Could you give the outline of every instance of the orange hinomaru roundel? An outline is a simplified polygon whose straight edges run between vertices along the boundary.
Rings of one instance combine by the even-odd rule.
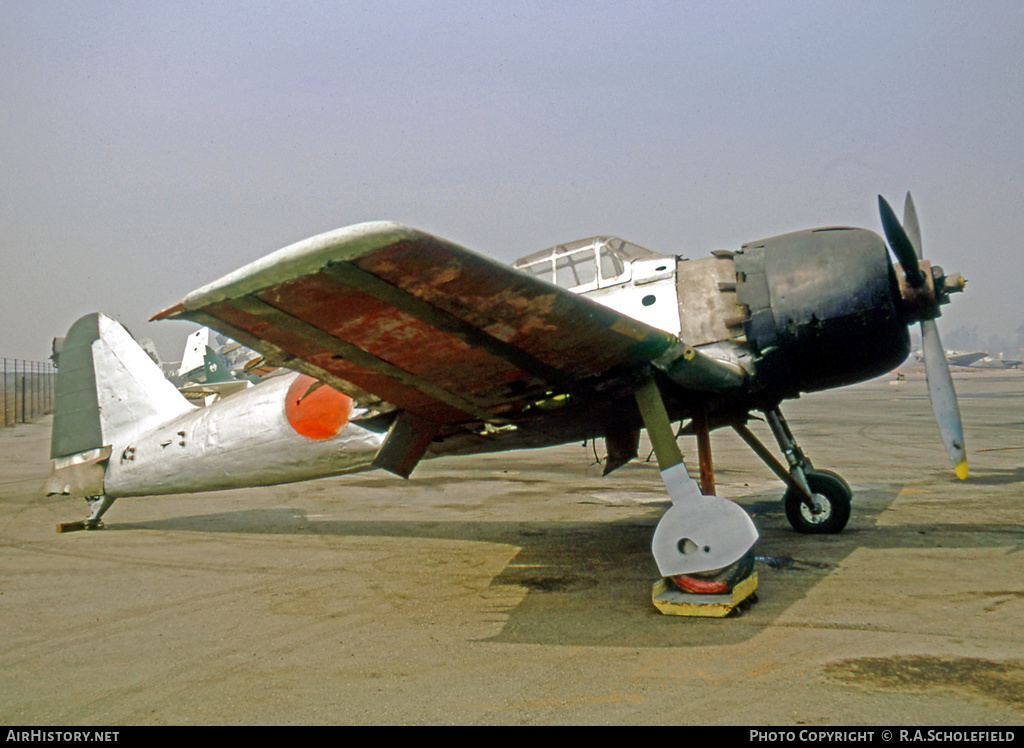
[[[286,395],[285,412],[288,422],[296,432],[311,439],[322,440],[334,437],[347,423],[352,409],[352,398],[308,375],[299,375],[291,384]]]

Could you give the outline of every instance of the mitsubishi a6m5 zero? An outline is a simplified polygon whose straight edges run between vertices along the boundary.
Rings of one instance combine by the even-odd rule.
[[[659,254],[611,236],[563,244],[519,259],[512,268],[430,235],[388,221],[362,224],[318,235],[270,254],[188,295],[154,318],[187,319],[212,328],[261,353],[279,373],[201,409],[177,392],[123,327],[103,314],[86,315],[70,329],[61,352],[51,452],[54,469],[47,491],[84,496],[92,511],[82,525],[92,529],[116,498],[287,483],[379,467],[407,478],[422,458],[549,446],[602,435],[607,444],[606,474],[637,456],[640,430],[646,428],[672,504],[655,529],[652,548],[658,569],[685,590],[725,589],[749,572],[758,531],[740,506],[715,494],[709,435],[714,428],[732,427],[785,483],[786,516],[799,533],[840,533],[850,516],[851,489],[837,474],[814,468],[798,446],[779,408],[784,399],[875,378],[901,364],[910,352],[909,325],[921,322],[930,390],[940,429],[958,476],[966,477],[966,456],[957,402],[934,319],[964,281],[923,260],[916,212],[908,194],[902,226],[884,199],[878,198],[893,265],[884,239],[867,229],[834,227],[794,232],[693,260]],[[675,421],[697,436],[700,483],[689,477],[676,441]],[[763,413],[786,461],[777,460],[746,426],[754,411]]]

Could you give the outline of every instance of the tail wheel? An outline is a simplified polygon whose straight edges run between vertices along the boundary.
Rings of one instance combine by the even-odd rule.
[[[811,534],[838,534],[844,529],[850,517],[851,510],[852,492],[847,484],[837,475],[828,471],[807,470],[805,474],[814,499],[814,508],[808,507],[800,492],[791,488],[785,493],[784,502],[787,519],[797,532]]]

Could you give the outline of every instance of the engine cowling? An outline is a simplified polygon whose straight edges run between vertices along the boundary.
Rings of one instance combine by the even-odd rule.
[[[872,231],[852,228],[827,228],[796,232],[745,244],[735,255],[737,301],[745,311],[744,327],[748,343],[753,345],[758,359],[758,380],[781,398],[856,383],[881,375],[902,363],[910,353],[910,339],[896,273],[883,239]]]

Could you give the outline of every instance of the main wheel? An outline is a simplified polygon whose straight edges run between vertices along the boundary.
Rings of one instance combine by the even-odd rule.
[[[737,584],[750,576],[753,569],[755,558],[753,547],[737,561],[721,569],[687,575],[678,575],[670,577],[673,583],[682,591],[687,593],[710,594],[723,594],[729,592]]]
[[[852,492],[847,483],[837,475],[829,471],[808,470],[805,474],[814,499],[814,509],[809,508],[804,502],[802,494],[793,488],[789,489],[784,496],[784,503],[787,518],[796,532],[814,534],[838,534],[844,529],[850,517],[851,510]]]

